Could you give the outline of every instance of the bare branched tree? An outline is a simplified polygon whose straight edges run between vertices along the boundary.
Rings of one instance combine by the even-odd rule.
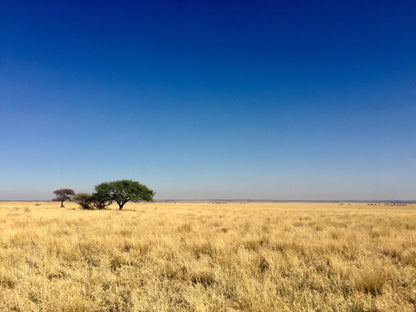
[[[72,189],[66,188],[62,189],[58,189],[53,192],[55,195],[57,197],[51,200],[61,202],[61,208],[65,207],[64,206],[64,201],[71,201],[73,195],[74,197],[75,193]]]

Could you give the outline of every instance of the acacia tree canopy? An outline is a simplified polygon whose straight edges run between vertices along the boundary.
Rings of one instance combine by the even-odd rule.
[[[113,202],[111,201],[116,201],[119,206],[119,210],[122,210],[125,204],[129,201],[138,201],[142,200],[147,201],[152,201],[155,193],[146,186],[136,181],[128,180],[118,180],[120,181],[107,182],[99,184],[95,188],[96,192],[92,195],[95,200],[101,200],[102,202],[107,204]]]
[[[58,189],[53,192],[55,195],[57,197],[52,200],[55,201],[61,202],[61,208],[65,207],[64,206],[63,202],[68,200],[70,201],[75,194],[74,190],[67,188],[63,188],[65,189]]]
[[[112,200],[110,191],[110,187],[109,183],[102,183],[96,186],[95,187],[95,191],[92,195],[92,201],[96,209],[103,209],[112,203]]]

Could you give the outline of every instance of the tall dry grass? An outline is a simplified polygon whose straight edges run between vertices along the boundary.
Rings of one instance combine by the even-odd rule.
[[[127,204],[124,210],[82,211],[74,203],[61,210],[56,203],[16,203],[0,203],[0,311],[355,311],[416,311],[416,206],[396,207],[360,204],[257,203],[243,204],[173,203]]]

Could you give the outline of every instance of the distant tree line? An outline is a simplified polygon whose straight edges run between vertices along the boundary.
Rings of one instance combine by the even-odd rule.
[[[72,189],[67,188],[54,191],[55,197],[53,201],[61,202],[61,207],[64,207],[64,201],[74,201],[80,205],[84,209],[103,209],[114,202],[118,204],[120,210],[122,210],[125,204],[130,201],[136,202],[139,201],[152,201],[155,193],[146,186],[136,181],[128,180],[118,180],[120,181],[105,182],[95,186],[95,190],[92,194],[84,193],[80,193],[76,194]]]

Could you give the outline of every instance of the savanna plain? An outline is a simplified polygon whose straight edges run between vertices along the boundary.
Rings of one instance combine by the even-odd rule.
[[[352,311],[416,311],[416,205],[396,206],[382,204],[350,203],[128,203],[122,212],[113,206],[106,210],[81,210],[75,203],[67,203],[65,208],[60,208],[57,202],[0,202],[0,311]]]

